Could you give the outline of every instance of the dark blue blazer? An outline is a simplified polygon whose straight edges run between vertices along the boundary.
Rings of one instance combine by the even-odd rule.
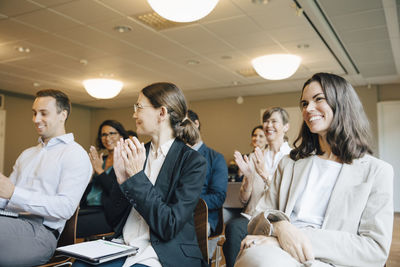
[[[210,224],[211,232],[215,231],[218,221],[218,209],[223,206],[226,197],[226,193],[228,180],[228,171],[226,163],[223,155],[208,147],[203,143],[198,151],[207,161],[207,170],[205,183],[204,183],[200,197],[206,201],[208,208],[208,220]]]
[[[133,205],[150,227],[150,241],[163,267],[189,266],[194,267],[206,266],[199,248],[194,225],[193,213],[199,199],[206,173],[206,162],[203,157],[180,140],[176,139],[170,149],[162,166],[154,187],[148,179],[143,170],[131,177],[121,185],[115,182],[111,191],[110,198],[104,202],[106,216],[116,230],[116,236],[120,235]],[[145,147],[148,156],[150,143]]]

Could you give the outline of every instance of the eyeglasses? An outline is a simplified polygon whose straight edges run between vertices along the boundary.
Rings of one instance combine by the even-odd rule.
[[[105,138],[109,137],[113,138],[117,136],[119,133],[117,132],[111,132],[107,133],[103,133],[101,134],[101,138]]]
[[[144,106],[139,103],[136,103],[136,105],[135,103],[133,107],[134,109],[135,114],[139,109],[142,109],[146,107],[153,107],[151,106]]]

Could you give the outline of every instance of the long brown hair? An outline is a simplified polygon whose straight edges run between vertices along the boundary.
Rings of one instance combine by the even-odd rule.
[[[324,73],[316,73],[310,79],[306,81],[302,89],[302,95],[304,88],[312,82],[318,82],[321,86],[327,102],[333,112],[333,119],[326,136],[327,142],[330,146],[333,154],[337,156],[344,163],[352,163],[352,159],[357,159],[363,157],[366,153],[373,154],[370,145],[370,129],[369,122],[365,113],[361,102],[353,87],[343,78],[334,74]],[[321,150],[319,143],[318,134],[312,133],[304,121],[298,136],[294,143],[294,147],[289,156],[294,160],[296,160],[307,157],[313,154],[321,155],[325,152]]]
[[[181,90],[175,85],[171,83],[163,82],[152,84],[142,89],[143,95],[147,97],[152,105],[156,108],[162,107],[162,106],[166,108],[170,117],[170,125],[173,130],[175,137],[179,138],[186,143],[190,145],[193,145],[197,143],[200,137],[199,131],[194,124],[190,119],[186,118],[187,110],[187,106],[185,98]]]

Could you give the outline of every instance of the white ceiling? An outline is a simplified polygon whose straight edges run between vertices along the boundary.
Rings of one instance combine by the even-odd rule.
[[[148,84],[159,81],[169,81],[175,83],[182,89],[189,100],[194,100],[253,95],[260,95],[301,90],[302,83],[315,72],[324,71],[346,76],[353,85],[400,83],[400,51],[399,22],[400,0],[271,0],[267,5],[253,4],[251,0],[221,0],[212,13],[200,21],[159,31],[143,24],[137,19],[137,15],[153,12],[145,0],[0,0],[0,90],[32,95],[38,90],[44,88],[58,88],[68,93],[74,103],[95,107],[113,108],[132,105],[139,91]],[[243,77],[238,71],[243,70],[251,71],[251,58],[271,53],[292,53],[301,56],[303,60],[300,68],[291,78],[281,81],[267,81],[258,76]],[[85,78],[111,77],[124,81],[125,86],[120,95],[111,100],[96,100],[86,93],[81,83]],[[112,29],[120,24],[133,28],[129,33],[120,33]],[[29,53],[18,52],[16,48],[21,46],[30,49]],[[199,61],[198,65],[186,64],[191,60]],[[87,60],[87,65],[82,64],[81,60]]]

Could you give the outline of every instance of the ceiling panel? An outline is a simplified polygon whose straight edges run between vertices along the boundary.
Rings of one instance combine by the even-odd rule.
[[[49,87],[70,91],[73,102],[94,107],[119,107],[132,104],[141,88],[156,81],[171,81],[182,87],[188,99],[193,100],[298,91],[304,81],[315,72],[323,71],[344,74],[344,70],[327,46],[335,47],[335,40],[327,38],[324,42],[292,0],[269,1],[268,5],[256,5],[250,0],[221,0],[213,12],[199,21],[160,31],[154,30],[136,19],[136,15],[152,11],[146,0],[10,0],[0,2],[0,89],[32,95],[39,89]],[[381,0],[317,0],[340,41],[360,71],[352,80],[360,86],[371,81],[383,81],[387,76],[392,83],[399,75],[395,69],[395,63],[383,7]],[[251,60],[255,57],[271,53],[293,53],[302,57],[303,61],[298,71],[287,80],[271,82],[257,75],[248,77],[238,74],[239,69],[252,71]],[[114,77],[122,80],[125,85],[120,95],[112,100],[94,100],[83,89],[82,80],[91,77]],[[303,11],[313,19],[313,25],[320,31],[331,31],[320,27],[321,23],[315,19],[321,17],[320,10],[307,8]],[[113,28],[120,25],[130,26],[131,30],[122,34]],[[30,47],[31,53],[18,53],[16,46]],[[190,60],[197,60],[198,64],[190,65]],[[38,82],[40,86],[34,87],[33,82]],[[331,51],[337,52],[337,47]]]

